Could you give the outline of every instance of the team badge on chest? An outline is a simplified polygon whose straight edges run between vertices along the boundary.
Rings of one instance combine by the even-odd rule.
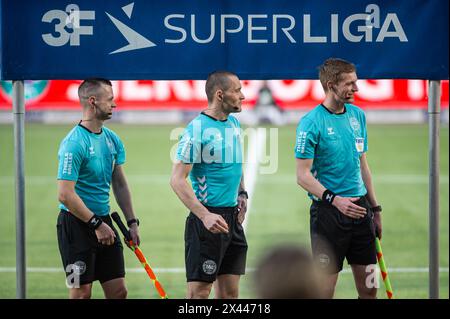
[[[364,138],[356,138],[355,141],[356,148],[358,152],[362,153],[364,149]]]

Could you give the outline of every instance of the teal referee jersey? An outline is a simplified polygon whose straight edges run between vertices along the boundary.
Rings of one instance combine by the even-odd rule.
[[[340,114],[333,114],[324,105],[320,104],[302,118],[297,128],[297,137],[295,149],[295,157],[306,159],[314,159],[311,171],[312,175],[326,188],[343,197],[356,197],[365,195],[367,191],[361,176],[360,165],[360,156],[368,150],[365,114],[360,108],[351,104],[345,104],[344,112]],[[311,198],[316,199],[312,194],[308,194]]]
[[[232,207],[237,205],[237,198],[239,186],[242,176],[242,165],[241,130],[239,121],[234,117],[229,115],[227,119],[223,121],[215,119],[203,113],[202,113],[189,123],[179,141],[177,152],[177,159],[186,164],[193,164],[190,176],[193,189],[198,200],[205,205],[215,207]]]
[[[85,127],[80,124],[71,130],[61,143],[58,154],[59,165],[58,168],[58,180],[64,180],[75,181],[75,191],[89,209],[95,214],[101,216],[108,215],[110,211],[109,200],[109,196],[113,171],[115,165],[122,165],[125,161],[125,152],[123,144],[118,136],[111,130],[103,126],[101,133],[93,133]],[[61,202],[59,208],[69,211]]]

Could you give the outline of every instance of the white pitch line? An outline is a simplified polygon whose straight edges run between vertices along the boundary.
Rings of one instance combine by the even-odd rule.
[[[62,267],[28,267],[27,269],[27,273],[62,273],[64,272]],[[161,273],[185,273],[185,269],[183,268],[153,268],[154,272]],[[0,273],[15,273],[17,268],[13,267],[0,267]],[[133,273],[139,273],[144,272],[146,271],[142,268],[126,268],[126,272]]]
[[[429,184],[429,176],[424,174],[380,174],[376,175],[374,174],[373,179],[374,183],[385,184]],[[134,184],[142,184],[146,185],[157,184],[168,184],[170,179],[170,175],[162,174],[127,174],[128,181]],[[295,174],[274,174],[272,175],[266,175],[261,181],[261,183],[272,183],[281,184],[288,183],[296,185]],[[57,181],[56,176],[26,176],[25,180],[27,184],[48,186],[52,184],[56,186]],[[15,180],[15,176],[0,176],[0,185],[14,185]],[[449,184],[449,175],[439,175],[440,184]],[[255,147],[253,142],[250,146],[250,148]]]
[[[388,273],[427,273],[429,272],[429,268],[425,267],[407,267],[389,268],[388,266]],[[439,272],[443,273],[447,273],[449,272],[449,268],[441,267],[440,269],[439,267]],[[342,273],[352,273],[351,269],[347,268],[342,270]]]
[[[247,163],[245,168],[244,177],[244,182],[246,190],[249,194],[249,198],[247,202],[247,210],[245,219],[242,226],[243,226],[245,232],[246,231],[251,210],[251,206],[253,201],[254,195],[254,191],[258,174],[259,165],[266,140],[266,135],[265,130],[256,128],[256,137],[255,134],[250,135],[249,142],[249,147],[247,159]]]
[[[374,183],[379,184],[387,185],[392,184],[399,184],[408,185],[415,184],[426,185],[429,183],[429,179],[428,175],[398,174],[381,174],[379,175],[373,175],[372,179]],[[295,174],[275,174],[273,175],[265,175],[260,181],[261,183],[270,184],[296,184]],[[449,184],[449,179],[448,175],[440,175],[440,184]]]
[[[170,175],[162,174],[127,174],[126,176],[128,181],[135,184],[143,184],[147,185],[156,184],[165,184],[169,185]],[[27,184],[38,185],[43,185],[45,186],[53,184],[56,188],[57,179],[56,175],[54,176],[25,176],[25,181]],[[15,176],[0,176],[0,185],[13,185],[15,181]]]
[[[426,267],[400,267],[396,268],[388,268],[388,273],[428,273],[429,269]],[[63,273],[63,267],[27,267],[27,273]],[[173,267],[175,268],[155,268],[153,269],[155,273],[185,273],[185,268]],[[16,273],[16,267],[0,267],[0,273]],[[142,268],[126,268],[126,272],[131,273],[142,273],[146,271]],[[439,270],[440,273],[449,273],[449,268],[444,267],[440,267]],[[346,274],[352,273],[350,268],[346,268],[341,271],[341,273]],[[249,272],[254,272],[256,268],[247,268],[246,271]]]

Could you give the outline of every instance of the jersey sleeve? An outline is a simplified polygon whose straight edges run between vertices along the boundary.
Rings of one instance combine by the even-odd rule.
[[[58,167],[58,174],[57,179],[62,180],[77,181],[78,179],[80,168],[82,164],[84,155],[84,151],[81,145],[73,141],[62,141],[58,154],[58,158],[59,162]]]
[[[186,164],[200,163],[201,149],[201,141],[198,137],[194,136],[193,127],[192,123],[188,125],[188,126],[180,137],[177,150],[177,154],[176,158],[182,162]]]
[[[363,133],[364,143],[363,153],[366,153],[368,150],[368,137],[367,133],[366,118],[364,113],[363,111],[361,115],[362,129]]]
[[[296,158],[300,158],[309,159],[314,158],[315,150],[316,146],[318,143],[318,139],[319,133],[314,122],[307,118],[303,118],[300,122],[297,128],[296,135],[296,139],[295,154]]]
[[[125,163],[126,158],[126,154],[125,149],[123,143],[120,138],[116,135],[116,150],[117,152],[115,160],[116,160],[116,165],[121,165]]]

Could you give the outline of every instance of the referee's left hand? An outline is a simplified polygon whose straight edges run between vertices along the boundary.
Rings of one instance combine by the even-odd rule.
[[[135,223],[134,223],[130,226],[129,231],[130,235],[133,242],[136,246],[139,246],[140,244],[140,239],[138,225]]]
[[[242,195],[240,195],[237,200],[238,202],[238,221],[241,225],[242,224],[245,218],[245,215],[247,211],[247,200],[246,196]]]

